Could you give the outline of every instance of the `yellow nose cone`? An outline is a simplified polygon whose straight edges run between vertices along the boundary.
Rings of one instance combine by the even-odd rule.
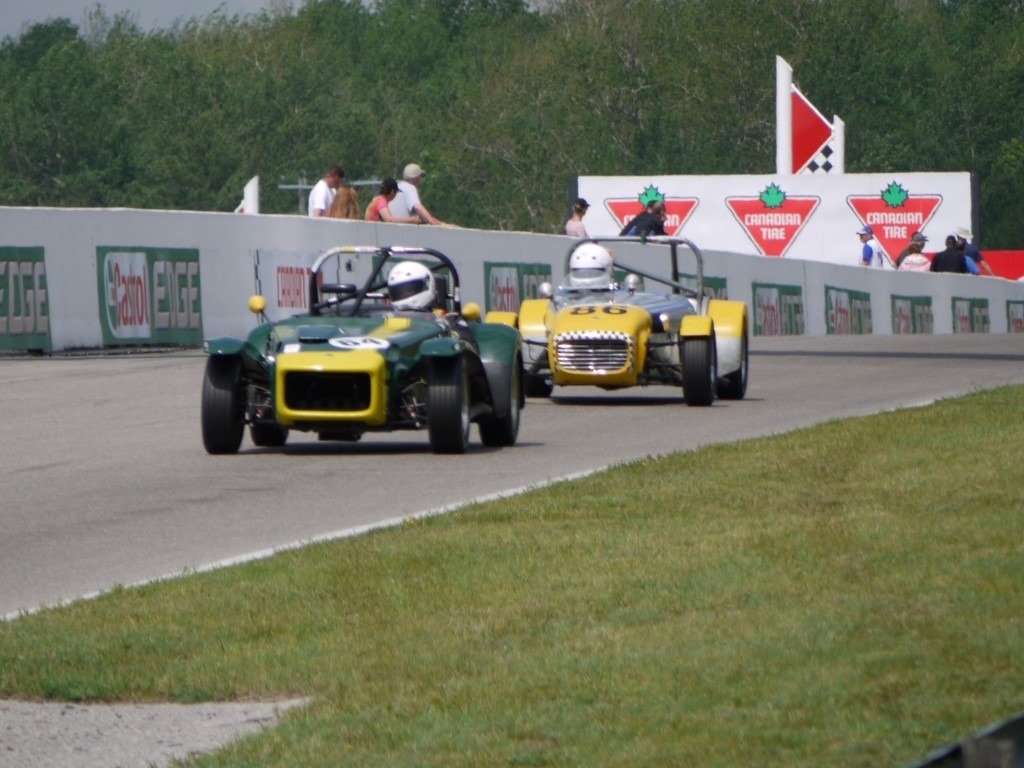
[[[260,314],[265,310],[266,304],[265,298],[259,295],[253,295],[248,302],[248,307],[249,311],[255,314]]]

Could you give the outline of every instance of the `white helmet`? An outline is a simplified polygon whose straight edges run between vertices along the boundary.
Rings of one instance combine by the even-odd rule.
[[[613,267],[613,259],[609,250],[594,242],[586,242],[577,247],[570,256],[568,280],[570,287],[579,288],[606,288],[614,282]]]
[[[387,281],[389,296],[394,307],[401,310],[432,310],[436,302],[436,291],[433,273],[426,265],[415,261],[405,261],[397,264],[390,270]]]

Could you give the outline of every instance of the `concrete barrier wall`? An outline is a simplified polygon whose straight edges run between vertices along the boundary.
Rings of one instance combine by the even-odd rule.
[[[0,350],[66,350],[154,344],[198,344],[202,338],[245,335],[255,322],[245,307],[251,293],[260,292],[268,298],[268,315],[278,317],[306,309],[302,278],[317,255],[336,245],[410,245],[434,247],[450,256],[460,268],[464,300],[478,301],[484,308],[514,308],[544,280],[559,281],[571,239],[561,236],[313,219],[291,215],[254,215],[102,209],[0,208]],[[711,291],[749,304],[755,334],[905,333],[1024,332],[1024,284],[991,278],[892,272],[822,263],[705,250],[705,275]],[[664,267],[648,261],[652,251],[629,245],[615,254],[656,271]],[[353,282],[369,267],[357,261],[351,265]]]

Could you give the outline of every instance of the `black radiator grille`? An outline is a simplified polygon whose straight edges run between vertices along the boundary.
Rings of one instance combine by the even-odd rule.
[[[284,401],[288,408],[295,411],[359,412],[367,410],[370,406],[371,398],[371,376],[366,373],[331,373],[294,371],[286,373],[284,384]]]

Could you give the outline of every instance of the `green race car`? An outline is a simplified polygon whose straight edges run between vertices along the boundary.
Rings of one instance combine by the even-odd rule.
[[[434,249],[415,247],[343,246],[329,250],[316,260],[308,276],[309,312],[275,322],[266,321],[264,298],[254,295],[248,306],[265,320],[244,339],[221,337],[203,342],[208,355],[202,393],[201,422],[204,447],[211,454],[237,453],[247,424],[252,442],[259,447],[283,446],[291,430],[315,433],[320,440],[356,441],[366,432],[426,429],[434,453],[464,453],[468,447],[471,422],[476,422],[484,446],[510,446],[516,442],[524,396],[520,333],[507,325],[481,322],[477,304],[461,305],[458,272],[450,259]],[[373,264],[363,284],[337,282],[353,259],[368,256]]]

